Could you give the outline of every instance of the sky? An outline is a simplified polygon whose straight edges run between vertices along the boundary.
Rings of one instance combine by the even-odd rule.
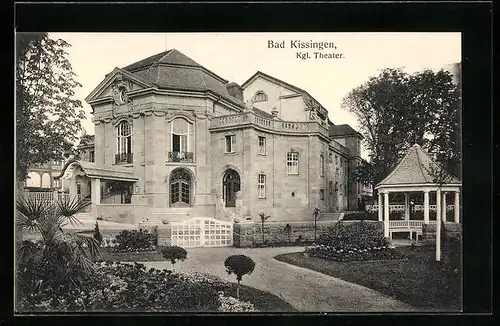
[[[88,118],[82,123],[88,134],[94,134],[94,129],[91,119],[91,108],[84,100],[114,67],[123,67],[152,55],[174,48],[178,50],[211,71],[231,82],[242,84],[257,71],[261,71],[305,90],[323,105],[329,112],[329,117],[334,124],[348,124],[357,129],[358,124],[355,116],[341,108],[342,99],[354,88],[362,84],[385,68],[401,68],[410,73],[428,69],[438,70],[454,63],[461,62],[461,33],[146,33],[49,33],[50,37],[63,39],[72,45],[67,50],[69,60],[82,87],[74,91],[82,102]],[[335,48],[322,50],[290,48],[292,40],[334,43]],[[314,52],[342,54],[342,58],[314,58]],[[285,42],[285,48],[269,48],[269,41],[276,43]],[[310,58],[305,60],[297,57],[297,52],[310,52]]]

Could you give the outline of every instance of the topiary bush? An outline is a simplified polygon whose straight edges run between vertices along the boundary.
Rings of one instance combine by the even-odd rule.
[[[167,260],[171,262],[173,268],[175,263],[179,260],[182,261],[186,259],[187,259],[187,252],[184,248],[177,246],[167,246],[163,248],[161,252],[163,257]]]
[[[237,289],[237,297],[239,300],[240,283],[242,280],[243,275],[248,275],[252,273],[255,267],[255,262],[250,257],[243,255],[233,255],[228,257],[227,257],[224,263],[225,268],[229,275],[231,274],[235,274],[237,279],[238,284]]]

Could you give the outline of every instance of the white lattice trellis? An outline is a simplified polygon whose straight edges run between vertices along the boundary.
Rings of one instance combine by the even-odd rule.
[[[197,217],[185,221],[171,222],[171,237],[172,245],[175,245],[187,248],[198,247],[224,247],[233,245],[233,223],[221,221],[213,218],[205,217]]]

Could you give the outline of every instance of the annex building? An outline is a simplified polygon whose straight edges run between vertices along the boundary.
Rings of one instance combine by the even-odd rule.
[[[360,162],[360,134],[348,125],[335,125],[328,117],[328,111],[306,91],[259,71],[241,85],[222,78],[177,50],[172,49],[110,72],[85,100],[92,106],[95,135],[82,144],[80,157],[67,160],[59,177],[70,195],[88,199],[92,202],[90,215],[128,224],[147,221],[178,221],[190,217],[208,217],[231,222],[235,219],[257,221],[262,211],[276,221],[294,221],[309,220],[315,207],[323,212],[336,213],[357,209],[362,195],[370,188],[348,177]]]

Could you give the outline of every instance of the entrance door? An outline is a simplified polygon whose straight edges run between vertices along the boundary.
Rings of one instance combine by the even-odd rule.
[[[170,202],[172,207],[186,207],[191,205],[191,177],[190,173],[183,169],[179,169],[173,171],[170,178]]]
[[[227,207],[236,207],[236,192],[240,191],[240,179],[239,174],[234,170],[230,169],[224,174],[223,181],[223,193],[225,205]]]

